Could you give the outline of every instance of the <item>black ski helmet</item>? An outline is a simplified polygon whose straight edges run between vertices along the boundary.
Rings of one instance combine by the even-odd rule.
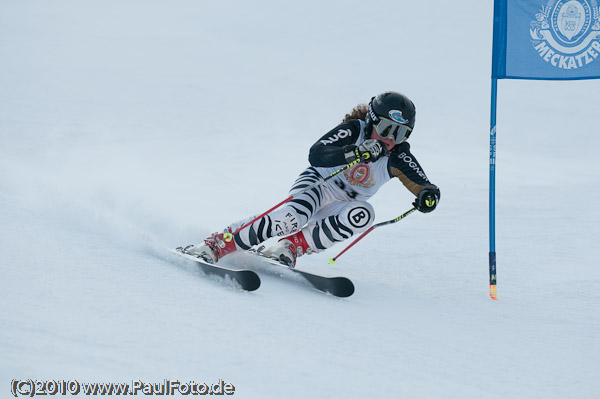
[[[372,131],[373,125],[377,125],[383,119],[407,126],[410,130],[414,129],[416,113],[416,109],[414,103],[406,96],[398,92],[387,91],[372,98],[369,104],[368,111],[365,120],[367,124],[367,135],[370,136]],[[410,135],[409,131],[406,138]]]

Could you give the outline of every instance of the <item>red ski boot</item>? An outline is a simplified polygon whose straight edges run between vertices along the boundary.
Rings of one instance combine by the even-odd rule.
[[[214,233],[209,237],[205,239],[203,244],[194,245],[190,245],[184,248],[183,252],[202,259],[210,263],[216,263],[224,256],[237,250],[231,230],[227,229],[225,233]]]
[[[295,268],[297,257],[314,252],[309,248],[303,233],[301,231],[293,235],[282,239],[279,242],[268,248],[263,248],[257,249],[261,254],[277,261],[291,268]]]

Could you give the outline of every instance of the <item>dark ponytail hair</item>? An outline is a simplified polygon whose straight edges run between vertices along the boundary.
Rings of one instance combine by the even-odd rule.
[[[359,105],[355,106],[349,114],[346,114],[342,122],[343,123],[350,121],[348,120],[359,119],[365,121],[366,116],[368,111],[368,105],[366,104],[357,104]]]

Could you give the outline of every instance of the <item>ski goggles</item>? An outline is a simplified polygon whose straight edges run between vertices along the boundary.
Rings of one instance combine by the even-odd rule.
[[[379,136],[384,139],[392,138],[396,144],[400,144],[408,139],[412,131],[411,127],[386,119],[380,118],[379,122],[374,125],[376,131]]]

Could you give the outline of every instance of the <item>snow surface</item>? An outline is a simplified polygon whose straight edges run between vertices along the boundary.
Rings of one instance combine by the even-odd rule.
[[[492,1],[282,1],[102,0],[0,0],[0,378],[0,393],[7,398],[12,378],[63,379],[96,382],[173,379],[233,383],[238,398],[598,398],[600,353],[599,234],[597,100],[599,82],[499,81],[497,191],[498,302],[488,299],[488,150]],[[308,147],[355,105],[388,88],[403,91],[417,103],[418,119],[411,147],[432,181],[441,187],[442,201],[434,214],[414,214],[399,223],[378,229],[330,266],[326,260],[346,246],[301,259],[299,268],[353,279],[357,292],[347,300],[325,295],[259,268],[264,284],[251,294],[204,275],[194,265],[171,257],[164,248],[196,242],[233,221],[266,210],[283,199],[298,173],[306,167]],[[372,200],[379,221],[392,219],[411,207],[412,196],[399,184],[390,182]],[[227,262],[240,265],[249,260],[244,254],[232,256]]]

